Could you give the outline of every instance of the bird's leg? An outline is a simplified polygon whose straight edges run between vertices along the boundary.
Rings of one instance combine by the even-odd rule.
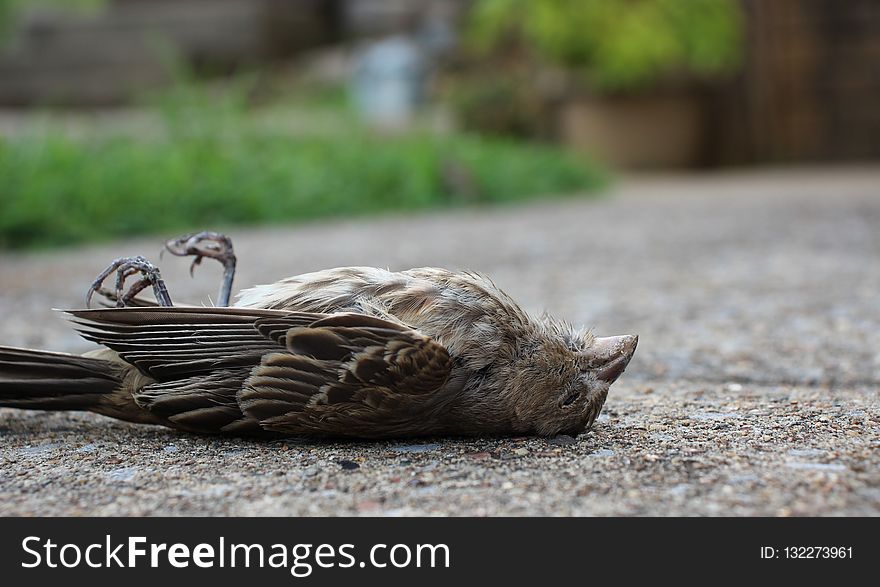
[[[137,294],[147,287],[151,285],[150,279],[143,277],[130,287],[128,292],[121,297],[117,296],[117,300],[121,299],[123,308],[132,305]]]
[[[98,292],[112,300],[103,287],[103,283],[112,273],[116,272],[115,297],[117,307],[124,307],[130,303],[137,294],[148,286],[152,286],[157,301],[160,306],[168,307],[172,306],[172,301],[159,271],[155,266],[142,256],[119,258],[98,275],[87,291],[86,304],[89,308],[94,292]],[[125,294],[124,289],[126,279],[139,273],[143,276]]]
[[[176,256],[195,256],[190,268],[191,276],[195,268],[205,257],[215,259],[223,265],[224,269],[223,277],[218,295],[217,306],[226,307],[229,303],[236,266],[236,260],[231,239],[227,236],[216,232],[205,231],[185,235],[165,242],[165,247],[167,251]]]

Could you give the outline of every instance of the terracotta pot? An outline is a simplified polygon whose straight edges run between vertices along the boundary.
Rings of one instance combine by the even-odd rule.
[[[703,143],[703,120],[701,103],[697,96],[683,92],[658,95],[604,96],[578,97],[563,104],[559,111],[559,131],[562,142],[566,145],[595,157],[614,167],[631,169],[685,168],[697,166],[700,162]]]

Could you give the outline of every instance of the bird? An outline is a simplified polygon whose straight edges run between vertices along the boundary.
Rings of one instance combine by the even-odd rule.
[[[81,355],[0,346],[0,407],[46,410],[84,410],[130,422],[161,425],[190,433],[269,438],[299,437],[367,440],[435,436],[575,436],[590,428],[602,409],[611,386],[626,369],[639,343],[636,335],[601,337],[546,314],[532,316],[482,273],[428,267],[397,271],[371,267],[338,267],[294,276],[243,290],[229,307],[173,306],[158,269],[142,257],[117,260],[90,287],[116,302],[116,307],[69,309],[66,314],[82,337],[101,346]],[[172,254],[195,256],[194,267],[206,256],[218,259],[227,269],[222,286],[228,299],[235,265],[230,240],[215,233],[200,233],[165,243]],[[158,303],[140,301],[136,294],[151,284]],[[101,289],[101,281],[116,270],[116,292]],[[143,277],[125,294],[123,280],[139,272]]]

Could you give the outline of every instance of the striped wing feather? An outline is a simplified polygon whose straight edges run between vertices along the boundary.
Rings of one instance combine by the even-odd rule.
[[[281,435],[305,435],[377,437],[395,435],[442,403],[442,394],[436,393],[447,383],[453,364],[444,346],[403,325],[361,314],[322,314],[236,308],[126,308],[69,311],[83,337],[107,346],[155,381],[132,393],[137,403],[176,427],[201,432],[254,433],[264,431]]]

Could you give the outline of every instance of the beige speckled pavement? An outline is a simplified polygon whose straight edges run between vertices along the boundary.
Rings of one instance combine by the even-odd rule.
[[[371,265],[396,269],[426,265],[483,270],[529,310],[546,310],[605,332],[639,332],[639,352],[612,392],[593,430],[577,438],[435,439],[413,442],[343,443],[255,442],[194,436],[163,429],[121,423],[93,415],[0,411],[0,514],[409,515],[880,515],[880,257],[880,168],[821,168],[637,179],[621,182],[616,198],[540,202],[521,207],[328,223],[262,230],[232,230],[239,256],[238,284],[263,283],[285,276],[331,266]],[[158,253],[162,236],[67,251],[0,255],[0,343],[78,352],[89,348],[51,308],[79,306],[90,278],[116,256]],[[208,264],[191,281],[186,262],[164,261],[161,269],[177,300],[207,300],[214,293],[222,268]],[[269,244],[289,255],[261,255]]]

